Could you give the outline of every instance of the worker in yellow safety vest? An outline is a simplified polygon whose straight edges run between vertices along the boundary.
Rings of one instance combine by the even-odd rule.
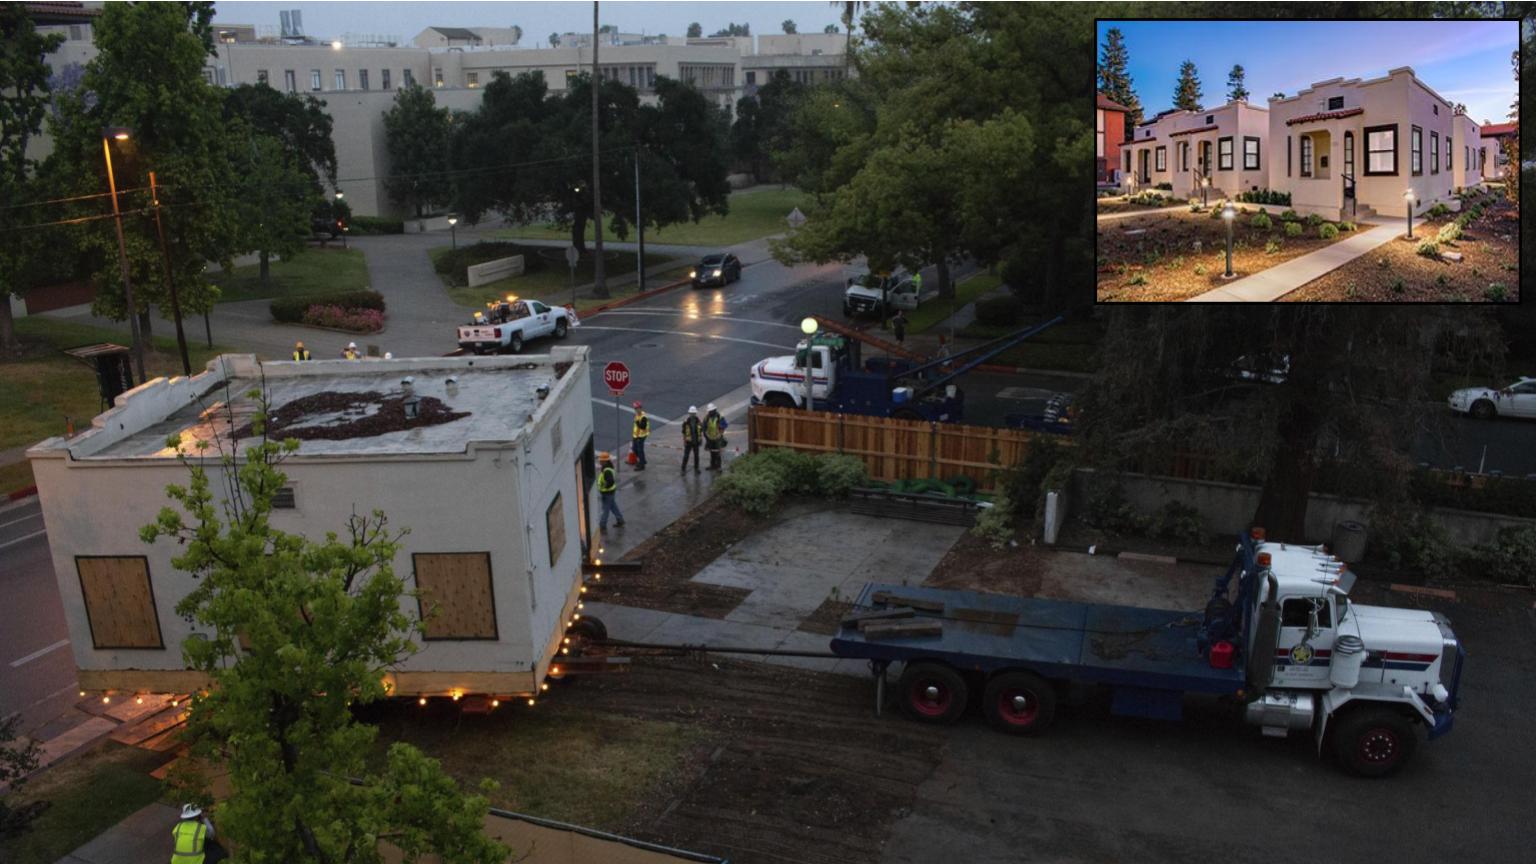
[[[644,411],[641,401],[633,401],[634,417],[632,432],[632,451],[636,456],[635,469],[641,471],[645,470],[646,465],[645,444],[649,434],[649,420]]]
[[[350,360],[361,360],[362,354],[355,342],[349,342],[345,349],[343,349],[342,355],[343,359]]]
[[[703,426],[704,430],[705,445],[710,455],[710,465],[708,471],[721,471],[722,452],[725,446],[725,431],[728,426],[727,420],[718,412],[715,404],[711,403],[707,407],[707,411]]]
[[[307,361],[311,359],[310,353],[302,341],[296,341],[292,356],[293,361]]]
[[[610,511],[616,519],[616,525],[622,527],[625,523],[624,517],[616,502],[617,477],[611,454],[605,451],[599,454],[600,469],[597,480],[597,485],[601,501],[600,530],[605,531]]]
[[[691,454],[695,473],[699,473],[699,451],[702,440],[702,423],[698,415],[698,410],[696,406],[689,406],[687,418],[682,422],[681,426],[684,445],[684,453],[682,463],[682,473],[686,473],[689,459]]]
[[[215,843],[209,847],[215,832],[213,827],[197,805],[187,804],[182,807],[181,817],[172,830],[174,845],[171,864],[205,864],[205,860],[211,862],[223,860],[225,856],[222,849]]]

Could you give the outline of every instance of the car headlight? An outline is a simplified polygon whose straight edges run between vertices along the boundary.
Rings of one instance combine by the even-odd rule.
[[[722,275],[722,271],[719,268],[713,271],[713,277],[719,277]]]
[[[690,278],[696,278],[697,276],[697,271],[695,270],[690,270],[689,274]]]

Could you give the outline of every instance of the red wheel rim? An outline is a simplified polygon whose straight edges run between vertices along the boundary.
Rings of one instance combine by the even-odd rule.
[[[942,681],[931,679],[915,681],[911,690],[909,700],[914,710],[924,716],[933,717],[942,716],[949,709],[953,696],[951,691]]]
[[[1391,763],[1400,757],[1401,750],[1398,734],[1392,729],[1385,727],[1374,727],[1367,730],[1359,739],[1357,745],[1357,752],[1362,761],[1377,765]]]
[[[1024,727],[1032,725],[1038,717],[1039,701],[1031,690],[1015,688],[1002,691],[998,696],[997,708],[999,717],[1010,725]]]

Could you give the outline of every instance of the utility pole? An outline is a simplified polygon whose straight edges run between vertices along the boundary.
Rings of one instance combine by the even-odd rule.
[[[637,261],[637,271],[638,277],[637,292],[643,292],[645,288],[645,274],[643,250],[643,223],[641,217],[640,159],[641,152],[637,145],[634,152],[635,168],[636,223],[638,234]]]
[[[599,64],[599,26],[598,22],[599,8],[598,0],[593,1],[593,59],[591,83],[592,91],[592,157],[593,179],[593,219],[595,228],[594,257],[594,297],[601,298],[610,297],[605,282],[603,252],[603,214],[600,184],[600,129],[599,116],[601,79]]]
[[[109,138],[124,142],[130,138],[129,130],[122,128],[103,129],[102,142],[113,208],[114,220],[119,250],[119,261],[124,290],[125,306],[130,325],[132,340],[132,352],[140,385],[146,381],[140,318],[135,307],[123,229],[122,218],[111,157]]]
[[[179,351],[185,376],[192,375],[187,344],[184,332],[178,294],[172,273],[171,262],[161,216],[157,187],[156,174],[150,170],[149,175],[156,226],[162,252],[166,284],[171,303]]]

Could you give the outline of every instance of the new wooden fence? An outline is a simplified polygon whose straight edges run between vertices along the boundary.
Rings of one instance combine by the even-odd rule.
[[[754,453],[761,448],[778,447],[813,453],[837,453],[862,457],[871,479],[889,482],[908,479],[949,479],[960,474],[972,478],[980,491],[990,491],[994,485],[993,468],[1018,465],[1040,433],[1018,430],[770,407],[752,407],[748,417],[749,450]],[[996,451],[997,462],[988,459]]]

